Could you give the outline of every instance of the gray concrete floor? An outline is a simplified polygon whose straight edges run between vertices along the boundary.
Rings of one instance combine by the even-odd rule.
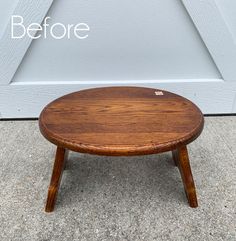
[[[199,200],[199,208],[193,209],[188,207],[179,173],[173,165],[170,153],[135,157],[105,157],[70,153],[68,166],[64,173],[55,211],[50,214],[44,213],[44,205],[53,162],[55,147],[41,136],[38,129],[37,121],[0,121],[0,240],[31,240],[92,240],[128,240],[132,241],[139,240],[147,241],[152,240],[172,240],[176,241],[191,240],[213,240],[236,241],[236,117],[207,117],[204,130],[201,136],[188,147]]]

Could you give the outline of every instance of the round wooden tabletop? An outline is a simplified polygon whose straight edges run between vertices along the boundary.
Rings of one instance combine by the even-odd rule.
[[[79,152],[103,155],[138,155],[158,153],[173,150],[181,146],[186,145],[191,142],[199,136],[203,128],[204,120],[203,116],[199,108],[190,101],[180,96],[166,91],[154,89],[137,87],[108,87],[104,88],[87,89],[66,95],[52,102],[45,107],[40,116],[39,121],[40,130],[46,139],[59,146],[75,151]]]

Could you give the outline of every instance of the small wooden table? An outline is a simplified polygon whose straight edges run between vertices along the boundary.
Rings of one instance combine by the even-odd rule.
[[[66,95],[54,101],[45,107],[40,116],[39,121],[40,130],[44,137],[57,146],[56,154],[46,205],[46,212],[52,212],[54,208],[57,194],[60,185],[60,181],[66,159],[66,151],[69,150],[84,153],[112,156],[120,156],[143,155],[172,151],[174,162],[180,171],[186,195],[190,206],[194,208],[198,206],[194,182],[191,171],[187,149],[187,145],[199,136],[203,128],[204,122],[203,116],[199,108],[190,101],[180,96],[166,91],[148,88],[132,87],[108,87],[104,88],[87,89]]]

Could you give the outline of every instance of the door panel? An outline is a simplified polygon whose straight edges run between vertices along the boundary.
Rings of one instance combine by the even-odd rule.
[[[134,85],[165,89],[187,97],[197,104],[205,114],[218,113],[229,113],[236,112],[235,102],[236,84],[236,47],[231,24],[227,23],[222,9],[216,0],[193,1],[185,0],[151,0],[147,2],[142,1],[124,0],[118,2],[114,0],[104,0],[103,3],[93,0],[82,1],[74,0],[63,1],[29,0],[18,0],[13,12],[26,17],[27,23],[36,22],[41,22],[46,15],[52,17],[50,24],[61,22],[65,24],[84,22],[90,26],[89,38],[82,40],[75,39],[65,40],[55,40],[51,38],[30,41],[26,38],[19,40],[11,40],[9,21],[0,41],[0,118],[15,118],[38,117],[41,110],[48,102],[64,94],[77,90],[94,87],[114,85]]]
[[[47,15],[52,18],[51,25],[60,22],[66,24],[82,22],[88,23],[91,28],[88,39],[80,40],[75,38],[58,40],[53,38],[41,39],[37,40],[32,43],[13,80],[14,82],[53,81],[91,81],[152,80],[189,79],[198,79],[202,78],[217,79],[222,77],[186,11],[180,1],[166,0],[151,0],[147,1],[135,0],[135,7],[132,0],[110,0],[101,5],[101,1],[91,0],[86,2],[75,0],[55,1]],[[73,10],[73,9],[80,9],[80,14]]]

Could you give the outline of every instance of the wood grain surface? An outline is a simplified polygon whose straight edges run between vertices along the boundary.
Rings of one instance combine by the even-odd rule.
[[[75,151],[80,152],[103,155],[134,155],[153,154],[176,149],[189,143],[199,136],[203,128],[204,120],[201,111],[190,101],[178,95],[165,91],[155,89],[136,87],[108,87],[104,88],[89,89],[69,94],[54,101],[45,107],[40,116],[39,121],[40,130],[44,137],[56,145]]]
[[[67,161],[66,158],[67,158],[65,154],[66,152],[66,150],[64,148],[58,147],[57,148],[54,165],[50,183],[48,190],[48,194],[46,204],[45,211],[48,212],[52,212],[54,209],[56,201],[57,195],[60,185],[61,178],[63,173],[65,162]]]
[[[190,207],[194,208],[198,207],[197,195],[196,192],[195,185],[191,169],[188,152],[187,147],[188,146],[183,146],[178,149],[173,151],[172,152],[175,165],[176,165],[179,169],[184,187],[185,193],[188,200],[189,204]]]

